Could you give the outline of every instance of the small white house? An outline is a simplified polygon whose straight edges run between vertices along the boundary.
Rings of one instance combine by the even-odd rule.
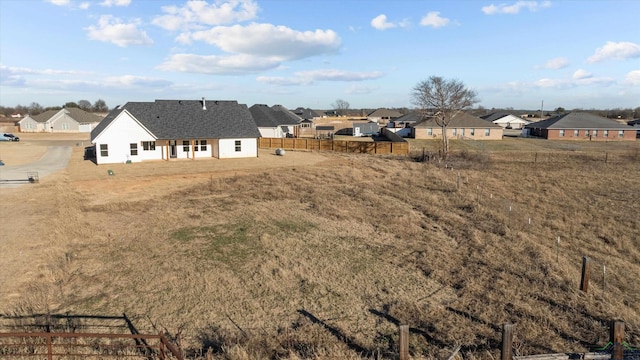
[[[153,102],[130,102],[111,111],[103,121],[91,133],[91,141],[96,147],[96,164],[135,162],[154,160],[192,159],[214,157],[219,159],[257,157],[258,151],[257,139],[260,135],[247,106],[233,101],[203,101],[181,100],[157,100]]]
[[[43,113],[36,115],[28,115],[18,122],[20,128],[20,132],[54,132],[58,133],[89,132],[103,119],[100,116],[90,113],[78,108],[64,108],[59,110],[49,110]]]
[[[497,112],[486,115],[479,117],[487,121],[491,121],[493,124],[500,125],[504,129],[522,129],[531,122],[507,112]]]

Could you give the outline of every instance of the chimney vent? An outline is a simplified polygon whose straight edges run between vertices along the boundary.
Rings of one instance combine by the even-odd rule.
[[[205,99],[206,98],[202,97],[202,110],[207,110],[206,108],[206,104]]]

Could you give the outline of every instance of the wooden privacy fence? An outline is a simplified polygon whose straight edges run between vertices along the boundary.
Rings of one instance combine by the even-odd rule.
[[[341,140],[329,140],[301,138],[259,138],[259,148],[281,148],[287,150],[304,150],[327,151],[374,154],[382,154],[405,155],[409,154],[409,146],[408,142],[377,141],[372,142]]]
[[[49,360],[60,359],[120,359],[125,358],[136,359],[159,360],[172,359],[184,360],[183,356],[168,340],[164,335],[127,334],[67,333],[41,332],[11,332],[7,333],[0,333],[0,359],[45,359]]]

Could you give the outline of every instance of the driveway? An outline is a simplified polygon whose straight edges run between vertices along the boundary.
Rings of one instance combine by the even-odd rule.
[[[72,148],[69,146],[49,146],[46,153],[38,160],[32,163],[17,165],[8,165],[0,166],[0,188],[6,188],[15,187],[29,183],[28,178],[28,173],[37,173],[37,178],[42,178],[50,174],[66,168],[72,153]]]

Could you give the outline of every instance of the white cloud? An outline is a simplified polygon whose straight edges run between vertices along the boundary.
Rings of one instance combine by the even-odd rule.
[[[192,29],[197,29],[203,26],[216,26],[255,19],[260,8],[254,0],[236,0],[216,1],[210,5],[207,1],[195,0],[189,0],[183,7],[171,6],[164,6],[160,9],[166,14],[154,18],[152,23],[167,30]]]
[[[80,2],[79,8],[85,10],[89,9],[90,5],[90,3],[88,2],[82,2],[81,4]]]
[[[131,0],[104,0],[100,5],[108,7],[115,6],[121,6],[125,7],[131,4]]]
[[[332,81],[360,81],[376,79],[381,77],[385,74],[379,71],[367,72],[354,72],[332,69],[322,69],[318,70],[304,71],[294,73],[296,76],[313,80]]]
[[[270,69],[276,68],[280,63],[278,59],[254,56],[244,54],[227,56],[184,54],[174,54],[166,61],[158,66],[158,69],[166,71],[177,71],[182,72],[227,75],[254,73]]]
[[[391,22],[388,22],[387,19],[386,15],[382,14],[374,18],[370,21],[371,26],[379,30],[385,30],[387,29],[396,27],[397,25]]]
[[[590,73],[583,69],[579,69],[573,73],[573,79],[584,79],[591,78],[593,77],[592,73]]]
[[[54,5],[61,6],[65,6],[70,5],[70,0],[45,0],[45,1],[50,3]]]
[[[615,59],[620,60],[640,57],[640,45],[635,43],[629,42],[614,42],[608,41],[603,47],[596,49],[595,53],[587,59],[587,63],[594,63],[606,60]]]
[[[534,84],[537,87],[544,88],[548,88],[563,89],[576,87],[580,86],[599,85],[604,86],[608,86],[614,84],[615,80],[611,78],[607,77],[593,77],[590,73],[589,76],[581,78],[563,79],[552,79],[546,78],[535,81]]]
[[[167,87],[172,85],[172,82],[167,80],[155,78],[143,77],[131,75],[124,75],[122,76],[105,78],[103,82],[106,86],[115,87],[156,87],[154,88],[163,87]]]
[[[336,53],[340,45],[340,38],[333,30],[320,30],[300,32],[284,26],[275,26],[271,24],[263,24],[253,23],[246,26],[237,25],[228,27],[220,26],[209,30],[183,34],[179,40],[183,42],[189,42],[193,40],[202,41],[218,47],[226,52],[272,57],[282,60],[300,59],[321,54]]]
[[[560,57],[549,60],[545,64],[540,66],[536,66],[536,68],[553,69],[558,70],[556,69],[561,69],[567,67],[570,63],[568,59],[563,57]]]
[[[87,72],[71,70],[41,69],[36,69],[17,67],[11,67],[3,65],[0,65],[0,72],[15,75],[88,75],[89,73]]]
[[[500,14],[517,14],[523,9],[527,9],[530,11],[534,12],[540,9],[547,8],[551,6],[551,1],[518,1],[515,3],[510,5],[506,4],[501,4],[497,5],[491,4],[491,5],[482,7],[482,11],[487,15]]]
[[[449,24],[450,20],[446,18],[440,17],[439,12],[429,12],[428,14],[421,19],[420,25],[425,26],[430,26],[434,28],[437,28],[445,26]]]
[[[625,83],[633,85],[640,85],[640,70],[635,70],[626,74],[625,79]]]
[[[370,94],[378,90],[380,88],[377,86],[355,85],[353,85],[348,87],[345,91],[347,94],[356,95]]]
[[[382,77],[384,74],[378,71],[368,72],[353,72],[334,69],[320,69],[318,70],[312,70],[295,72],[293,77],[270,77],[262,76],[257,78],[257,81],[274,85],[286,86],[297,85],[305,85],[314,83],[316,81],[345,81],[349,82],[354,81],[363,81],[375,79]]]
[[[274,77],[260,76],[255,79],[259,82],[266,83],[268,84],[282,86],[287,86],[304,85],[312,83],[309,79],[297,78]]]
[[[97,26],[90,26],[86,28],[89,39],[112,43],[121,47],[126,47],[132,45],[150,45],[154,43],[147,35],[145,31],[139,30],[140,20],[136,19],[129,23],[123,23],[123,21],[110,15],[102,15],[99,20]]]

